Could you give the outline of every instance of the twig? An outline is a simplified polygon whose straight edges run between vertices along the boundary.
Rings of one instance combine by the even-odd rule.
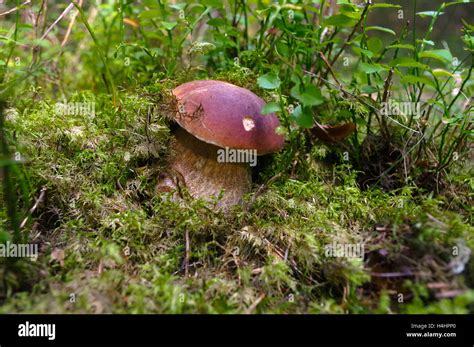
[[[323,52],[320,51],[319,54],[324,62],[327,66],[332,76],[338,85],[340,90],[344,92],[342,85],[337,78],[333,70],[331,65],[323,53]],[[323,80],[322,78],[321,81]]]
[[[74,6],[73,2],[72,4],[71,2],[66,8],[60,15],[51,25],[42,36],[39,40],[43,40],[56,25]]]
[[[43,187],[40,192],[40,194],[38,198],[35,202],[33,206],[30,208],[28,216],[24,218],[24,219],[20,225],[20,229],[24,227],[26,224],[28,220],[30,215],[32,215],[39,205],[43,200],[46,192],[46,188],[44,187]]]
[[[264,293],[260,295],[254,303],[252,303],[251,307],[250,305],[246,311],[247,314],[249,314],[253,312],[261,301],[266,297],[265,293]]]
[[[69,37],[71,32],[72,32],[72,28],[74,24],[78,14],[78,12],[74,12],[65,35],[61,44],[62,48],[65,45]],[[82,0],[80,0],[78,5],[81,6],[82,6]]]
[[[32,2],[30,1],[32,0],[28,0],[26,1],[20,5],[13,8],[5,12],[1,13],[0,12],[0,16],[3,16],[14,12],[21,8],[21,7],[26,5]]]
[[[387,100],[389,95],[389,91],[392,79],[393,73],[393,68],[391,68],[385,81],[384,86],[384,90],[382,98],[382,103],[386,103]],[[381,118],[381,123],[383,131],[384,131],[386,136],[389,137],[389,131],[387,127],[386,121],[384,117]]]
[[[189,268],[190,251],[190,247],[189,232],[187,229],[185,232],[185,257],[184,262],[185,274],[186,278],[188,276]]]
[[[153,110],[152,106],[149,105],[147,110],[147,114],[145,120],[145,128],[144,130],[148,143],[152,143],[152,141],[149,134],[149,125],[151,122],[151,115]],[[149,146],[147,146],[148,150],[149,153]]]
[[[244,210],[249,210],[251,206],[255,203],[256,199],[267,189],[270,184],[274,182],[281,177],[283,173],[279,172],[281,173],[279,173],[271,178],[265,183],[261,185],[252,197],[250,202],[244,207]]]
[[[443,299],[456,297],[456,296],[464,294],[466,291],[467,290],[459,289],[455,289],[457,290],[442,291],[444,292],[436,293],[435,295],[436,299]]]
[[[376,272],[371,272],[370,275],[374,277],[385,278],[409,277],[416,276],[428,276],[431,274],[427,272],[413,272],[409,270],[408,271],[400,272],[382,272],[384,273]]]
[[[408,277],[415,276],[415,273],[414,273],[410,271],[406,271],[404,272],[389,272],[381,273],[371,272],[370,275],[374,277],[387,278],[404,277]]]

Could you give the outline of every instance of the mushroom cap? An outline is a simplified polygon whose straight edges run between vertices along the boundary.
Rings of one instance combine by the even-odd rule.
[[[182,84],[172,91],[178,100],[178,110],[175,119],[179,125],[200,140],[221,147],[226,147],[234,149],[256,149],[258,155],[268,154],[280,150],[283,146],[285,138],[274,131],[280,124],[278,118],[274,113],[262,116],[261,109],[266,104],[263,100],[248,90],[225,82],[213,80],[199,80]]]

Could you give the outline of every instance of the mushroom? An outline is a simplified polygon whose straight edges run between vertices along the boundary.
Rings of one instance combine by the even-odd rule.
[[[192,197],[206,199],[223,194],[217,205],[225,207],[239,203],[246,192],[251,190],[251,166],[257,155],[263,155],[278,151],[283,147],[284,137],[276,133],[279,121],[275,114],[261,115],[261,109],[266,104],[263,100],[248,90],[226,82],[211,80],[200,80],[183,84],[174,89],[173,93],[177,100],[178,110],[172,117],[179,125],[174,135],[173,152],[169,165],[175,179],[165,178],[159,184],[159,190],[172,190],[182,182]]]

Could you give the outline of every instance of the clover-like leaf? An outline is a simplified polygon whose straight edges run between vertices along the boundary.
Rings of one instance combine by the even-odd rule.
[[[280,85],[281,82],[278,76],[274,73],[271,72],[264,75],[260,76],[257,80],[258,85],[262,88],[265,89],[277,89]]]

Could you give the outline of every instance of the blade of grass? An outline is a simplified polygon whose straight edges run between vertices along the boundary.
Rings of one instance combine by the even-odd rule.
[[[116,89],[112,75],[107,62],[107,59],[101,48],[100,44],[94,32],[89,24],[83,9],[73,0],[71,1],[79,12],[82,21],[88,31],[96,46],[99,55],[104,65],[106,72],[107,79],[110,84],[111,94],[112,92],[112,98],[114,106],[117,106],[116,102],[117,100],[116,93]],[[105,83],[107,88],[108,88],[107,83]]]

